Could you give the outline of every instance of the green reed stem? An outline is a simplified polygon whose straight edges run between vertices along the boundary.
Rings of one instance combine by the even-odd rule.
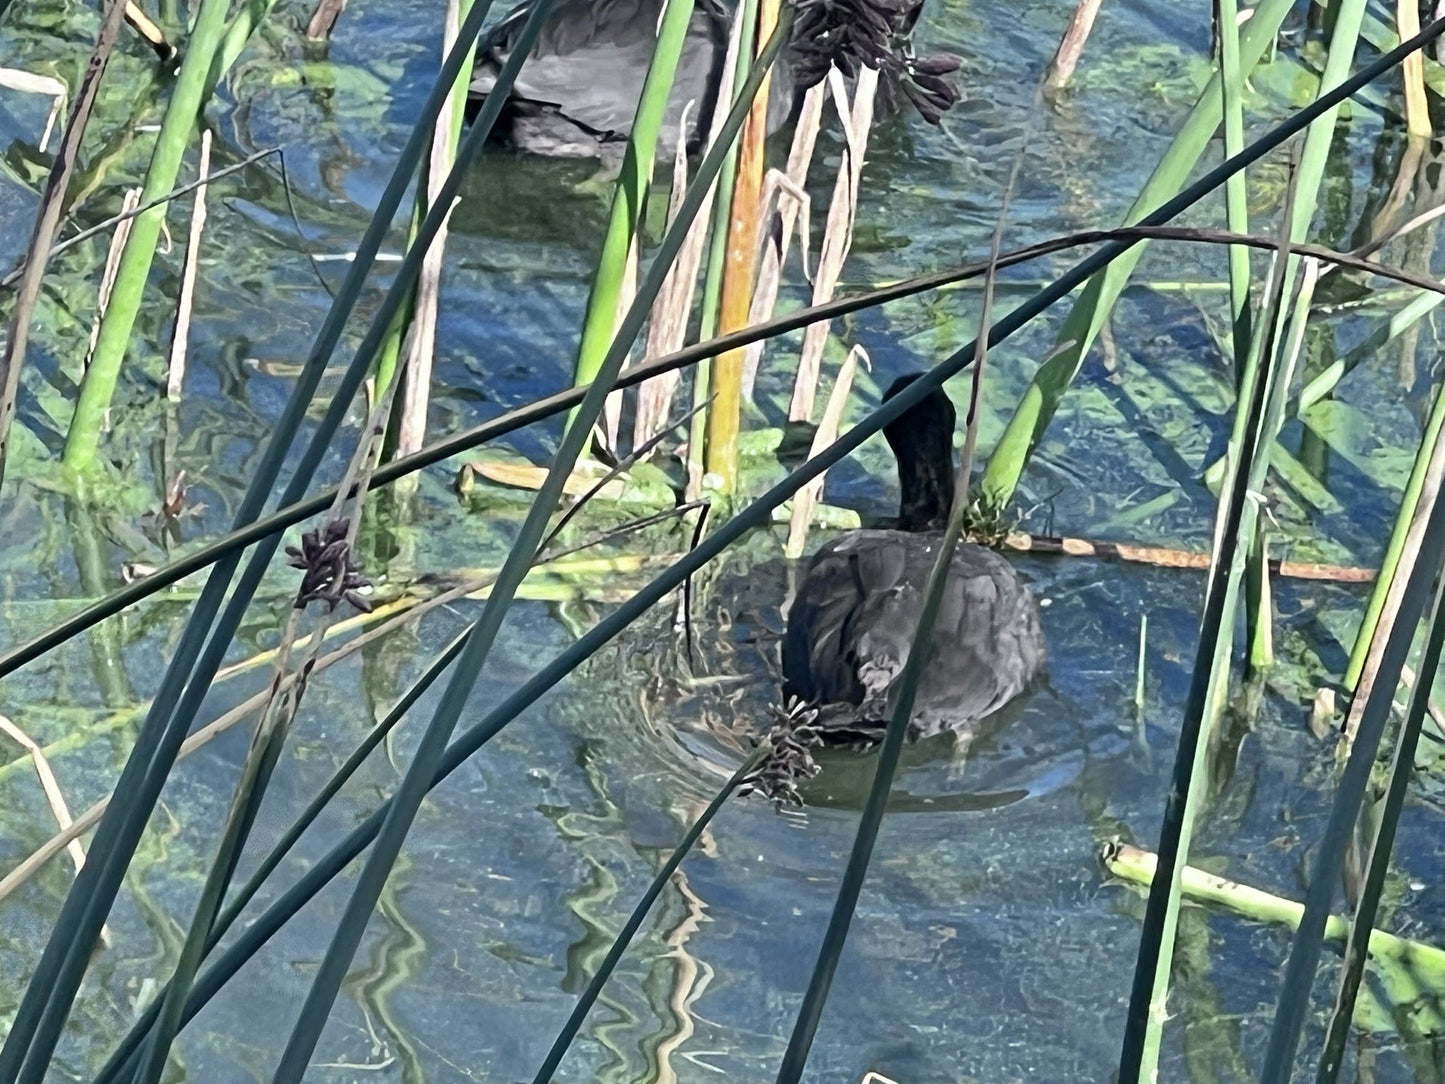
[[[646,197],[651,183],[657,141],[694,9],[694,0],[667,0],[651,62],[645,77],[621,171],[614,188],[607,230],[589,294],[574,372],[574,385],[594,383],[612,344],[619,319],[619,309],[627,263],[641,223]]]
[[[1317,1084],[1334,1084],[1341,1064],[1366,961],[1373,946],[1373,933],[1399,820],[1414,767],[1419,737],[1445,644],[1445,583],[1438,583],[1428,623],[1427,640],[1393,758],[1383,806],[1371,845],[1362,887],[1351,924],[1335,1000],[1320,1061]]]
[[[990,458],[980,487],[986,503],[1000,509],[1010,501],[1028,460],[1144,251],[1140,245],[1088,284],[1075,301],[1056,338],[1056,348],[1038,369]],[[1126,224],[1139,221],[1181,188],[1218,126],[1222,112],[1221,79],[1217,72],[1206,86],[1170,146],[1125,217]],[[1240,70],[1251,71],[1273,42],[1281,22],[1294,5],[1292,0],[1261,0],[1240,39]]]
[[[1445,423],[1445,383],[1437,390],[1381,563],[1379,575],[1375,579],[1352,649],[1343,681],[1346,690],[1352,694],[1358,686],[1393,581],[1396,577],[1411,523],[1416,514],[1428,475],[1432,452],[1440,438],[1441,430]]]
[[[97,453],[100,437],[143,296],[168,205],[163,202],[135,218],[126,241],[91,360],[85,372],[65,443],[62,462],[76,471],[90,468]],[[205,99],[206,84],[224,29],[229,0],[201,0],[194,31],[189,40],[143,183],[141,202],[149,202],[173,189],[187,145]]]

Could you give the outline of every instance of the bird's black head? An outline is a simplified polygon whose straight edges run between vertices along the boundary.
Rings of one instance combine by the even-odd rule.
[[[954,494],[953,438],[956,416],[954,405],[942,389],[936,389],[884,428],[884,434],[897,460],[901,492],[899,526],[905,530],[926,530],[941,527],[947,520]],[[883,396],[885,402],[897,395],[923,374],[913,373],[897,378]]]

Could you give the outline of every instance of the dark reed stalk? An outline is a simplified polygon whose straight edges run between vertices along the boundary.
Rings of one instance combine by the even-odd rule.
[[[93,839],[90,858],[71,888],[0,1052],[0,1084],[38,1081],[44,1073],[77,990],[94,943],[184,735],[279,539],[269,535],[257,551],[209,644],[207,640],[239,563],[239,552],[215,564],[116,786],[129,800],[107,810]],[[335,347],[426,144],[450,82],[470,51],[489,4],[483,0],[468,21],[468,29],[446,60],[359,246],[350,267],[235,514],[235,528],[251,523],[264,507],[329,357]],[[364,340],[348,371],[350,393],[338,393],[296,469],[282,504],[300,498],[338,425],[369,361]],[[478,118],[481,136],[493,122],[501,105]]]
[[[723,525],[539,671],[489,715],[457,738],[446,750],[432,784],[438,784],[537,699],[574,670],[641,615],[749,531],[765,523],[773,510],[803,485],[827,470],[961,369],[974,347],[969,344],[874,410],[825,451],[813,457]],[[182,1023],[189,1021],[260,948],[302,907],[368,846],[379,830],[389,807],[386,803],[318,861],[295,884],[258,916],[198,979],[187,1003]],[[1129,248],[1131,240],[1120,240],[1081,261],[1075,268],[996,324],[990,339],[995,346]],[[1317,112],[1333,102],[1316,102],[1297,117],[1283,123],[1240,156],[1211,172],[1150,217],[1166,220],[1213,190],[1229,172],[1243,168],[1298,131]],[[97,1084],[117,1084],[125,1061],[144,1039],[147,1023],[144,1018],[133,1027],[97,1079]],[[531,407],[540,417],[567,409],[582,393],[574,387]],[[628,374],[637,383],[676,361],[661,358],[655,366]],[[1357,88],[1353,81],[1334,92],[1342,98]],[[1379,74],[1369,68],[1361,74],[1360,85]],[[1386,69],[1395,56],[1384,57]]]
[[[253,543],[288,529],[331,504],[339,490],[330,488],[309,497],[283,503],[276,513],[250,522],[97,601],[29,640],[0,655],[0,679],[98,622]],[[616,387],[629,388],[658,375],[696,364],[724,350],[792,332],[819,320],[829,320],[981,276],[988,267],[986,259],[801,309],[729,335],[712,338],[622,373]],[[372,484],[379,487],[527,426],[567,412],[583,399],[586,385],[562,390],[436,442],[421,451],[378,467]],[[1277,242],[1257,235],[1234,235],[1224,231],[1138,225],[1116,229],[1082,231],[999,255],[998,268],[1009,267],[1067,249],[1104,242],[1155,239],[1269,248]],[[1445,283],[1318,245],[1294,245],[1294,252],[1445,295]]]
[[[691,575],[753,528],[765,523],[771,512],[801,486],[821,474],[961,368],[973,347],[971,343],[871,413],[825,451],[815,456],[751,504],[562,653],[497,708],[448,747],[432,785],[439,783],[522,711],[668,593],[685,584]],[[187,1022],[262,945],[302,906],[363,851],[378,832],[389,807],[389,802],[338,844],[247,928],[198,979],[181,1021]],[[996,345],[1129,247],[1129,241],[1118,241],[1109,250],[1087,257],[1075,269],[997,324],[991,338]],[[132,1028],[97,1080],[109,1084],[121,1079],[120,1070],[144,1039],[148,1022],[144,1019]],[[1172,216],[1216,186],[1226,167],[1219,168],[1157,213]],[[1256,156],[1266,153],[1281,139],[1298,130],[1287,125],[1251,151]],[[575,388],[552,397],[552,413],[566,408],[580,392]],[[630,374],[638,381],[656,373],[639,371]],[[1253,158],[1227,164],[1242,169]]]
[[[566,509],[539,544],[538,553],[539,558],[577,514],[613,480],[623,476],[638,462],[646,458],[665,438],[668,434],[688,423],[706,404],[692,408],[677,420],[664,425],[646,441],[639,444],[626,456],[621,459],[594,483]]]
[[[245,883],[238,889],[213,921],[205,942],[205,955],[212,951],[285,856],[376,747],[380,744],[458,655],[472,626],[455,636],[342,763],[262,859]],[[170,993],[170,982],[160,988],[154,1001],[139,1014],[128,1040],[114,1053],[102,1077],[124,1065],[121,1079],[132,1080],[143,1047],[142,1042],[149,1036]],[[539,554],[536,565],[546,564],[690,509],[686,505],[641,519],[545,557]],[[494,581],[490,579],[451,590],[425,604],[434,607],[449,597],[459,597]]]
[[[964,525],[964,488],[960,483],[924,594],[924,603],[897,687],[898,691],[875,767],[874,776],[825,934],[777,1076],[778,1084],[796,1084],[800,1082],[863,886],[907,732],[918,685],[930,652],[941,596]],[[977,341],[976,349],[981,353],[988,341],[986,329]],[[978,386],[980,370],[975,369],[974,382]]]
[[[354,450],[340,489],[356,495],[336,498],[322,527],[303,535],[301,547],[290,547],[291,566],[305,570],[276,654],[274,677],[238,778],[212,862],[204,882],[142,1065],[134,1084],[157,1084],[165,1069],[187,993],[203,955],[218,911],[223,901],[312,672],[320,656],[325,635],[335,619],[337,605],[343,601],[361,612],[370,612],[372,604],[356,592],[370,585],[353,554],[367,490],[396,386],[395,381],[381,395]],[[312,630],[310,651],[290,674],[290,658],[304,612],[312,600],[325,603],[324,615]]]
[[[534,556],[566,480],[587,443],[628,352],[689,229],[756,92],[786,38],[793,18],[789,9],[768,42],[724,126],[722,140],[706,154],[675,221],[671,224],[598,372],[568,426],[547,475],[514,542],[475,628],[469,635],[446,689],[392,800],[389,811],[317,972],[276,1070],[275,1079],[286,1084],[300,1081],[375,905],[421,803],[428,790],[475,680],[488,656],[512,598]]]
[[[758,747],[731,776],[696,820],[659,870],[622,927],[553,1043],[536,1074],[533,1084],[549,1084],[606,983],[654,903],[705,829],[749,772],[759,764],[768,751],[768,746],[764,744]]]
[[[1150,1006],[1150,995],[1162,947],[1167,897],[1177,876],[1178,846],[1185,809],[1184,797],[1199,737],[1199,722],[1210,679],[1202,658],[1197,661],[1175,763],[1175,775],[1159,850],[1160,874],[1151,888],[1150,903],[1141,937],[1119,1079],[1126,1082],[1139,1079]],[[1383,73],[1445,31],[1445,19],[1433,21],[1421,34],[1388,52],[1323,95],[1286,123],[1296,131]],[[1206,629],[1219,623],[1224,603],[1224,572],[1215,567],[1202,626]],[[1237,525],[1241,509],[1231,509],[1229,521]],[[1239,462],[1248,462],[1253,456],[1241,454]]]
[[[1382,658],[1380,676],[1370,691],[1358,731],[1340,778],[1324,833],[1318,845],[1303,916],[1292,941],[1261,1076],[1262,1081],[1288,1080],[1309,1004],[1325,928],[1343,860],[1357,820],[1362,798],[1385,726],[1391,714],[1393,697],[1429,592],[1445,558],[1445,499],[1433,505],[1406,593]],[[1423,677],[1418,685],[1427,689],[1431,683]]]
[[[27,350],[31,321],[60,222],[65,198],[96,97],[118,35],[125,10],[125,0],[107,0],[101,26],[64,131],[42,195],[24,265],[4,351],[0,358],[0,486],[4,476],[21,375]]]
[[[446,748],[433,785],[454,770],[518,714],[663,597],[687,581],[692,574],[750,530],[766,522],[770,512],[801,486],[833,465],[960,370],[975,347],[970,343],[870,413],[822,454],[815,456],[758,498],[548,664],[489,715]],[[185,1010],[187,1021],[286,920],[366,847],[381,826],[388,806],[384,806],[329,853],[246,930],[199,979]],[[1445,19],[1429,25],[1421,36],[1388,53],[1269,132],[1240,155],[1217,167],[1146,218],[1144,228],[1168,220],[1216,188],[1226,176],[1247,166],[1305,127],[1310,121],[1386,71],[1402,57],[1445,31]],[[1129,249],[1133,241],[1119,240],[1092,254],[995,325],[989,344],[996,345]],[[141,1040],[134,1028],[126,1040],[132,1047]]]
[[[1151,884],[1137,955],[1122,1046],[1119,1080],[1121,1084],[1156,1079],[1178,918],[1182,870],[1186,864],[1196,815],[1208,788],[1209,737],[1218,717],[1218,701],[1228,679],[1239,579],[1236,560],[1254,530],[1257,510],[1248,497],[1261,486],[1273,434],[1265,415],[1272,412],[1277,421],[1289,380],[1267,361],[1273,357],[1290,257],[1290,237],[1294,214],[1296,156],[1293,162],[1260,323],[1252,340],[1235,416],[1235,432],[1219,502],[1199,637],[1157,851],[1159,870]]]
[[[1317,1084],[1334,1084],[1341,1065],[1367,958],[1398,824],[1412,773],[1422,724],[1429,705],[1432,683],[1428,680],[1415,681],[1393,756],[1384,802],[1371,845],[1362,889],[1354,914],[1317,1075]],[[1420,675],[1436,674],[1445,644],[1445,583],[1437,583],[1429,620],[1426,645],[1418,666]]]
[[[778,1073],[778,1084],[799,1084],[863,886],[912,713],[918,685],[929,656],[944,585],[951,570],[954,553],[964,531],[970,503],[969,487],[975,450],[990,337],[996,272],[1008,211],[1032,136],[1032,119],[1043,102],[1044,82],[1036,87],[1028,124],[1013,160],[992,235],[981,304],[979,332],[973,344],[973,369],[965,425],[965,440],[944,535],[924,592],[924,605],[913,634],[871,786],[823,942]]]

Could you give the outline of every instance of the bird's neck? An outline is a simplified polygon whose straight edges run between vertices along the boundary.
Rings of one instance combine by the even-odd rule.
[[[954,486],[951,445],[940,455],[938,449],[932,449],[933,454],[916,454],[907,458],[900,458],[900,527],[905,530],[924,530],[942,527],[946,522],[952,505]]]

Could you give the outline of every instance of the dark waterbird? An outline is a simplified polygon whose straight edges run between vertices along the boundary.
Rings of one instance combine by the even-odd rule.
[[[621,153],[628,138],[653,50],[665,0],[557,0],[512,90],[497,125],[501,139],[522,150],[555,157],[597,157]],[[727,44],[729,13],[715,0],[696,0],[659,136],[659,153],[672,154],[687,109],[687,143],[695,149],[706,129],[722,79]],[[515,47],[516,38],[537,0],[525,0],[479,41],[475,78],[469,91],[474,105],[491,92],[498,72]],[[784,101],[778,124],[786,117],[788,103]]]
[[[901,491],[899,515],[895,527],[852,530],[828,541],[812,556],[789,607],[783,650],[784,694],[796,705],[789,719],[771,734],[778,751],[765,768],[759,788],[776,796],[791,796],[791,784],[817,771],[806,749],[817,743],[858,744],[882,739],[923,607],[927,581],[941,544],[954,488],[953,445],[955,410],[947,395],[938,389],[884,428],[884,433],[897,461]],[[950,732],[971,736],[980,723],[1023,692],[1038,674],[1045,654],[1037,603],[1013,567],[998,552],[963,541],[956,547],[909,725],[910,739]],[[890,399],[916,378],[913,374],[896,380],[884,397]]]
[[[665,0],[556,0],[497,121],[497,138],[523,151],[555,157],[604,158],[620,154],[627,141],[653,51]],[[793,36],[774,64],[767,122],[770,133],[784,126],[805,88],[820,81],[834,62],[850,77],[861,63],[880,71],[880,113],[906,98],[934,123],[958,96],[948,77],[960,64],[955,56],[914,57],[907,42],[921,6],[920,0],[801,0]],[[672,155],[686,114],[685,141],[690,152],[702,144],[723,79],[732,5],[721,0],[696,0],[659,135],[658,154]],[[537,0],[524,0],[479,40],[475,76],[469,90],[469,111],[473,114],[491,90]]]

